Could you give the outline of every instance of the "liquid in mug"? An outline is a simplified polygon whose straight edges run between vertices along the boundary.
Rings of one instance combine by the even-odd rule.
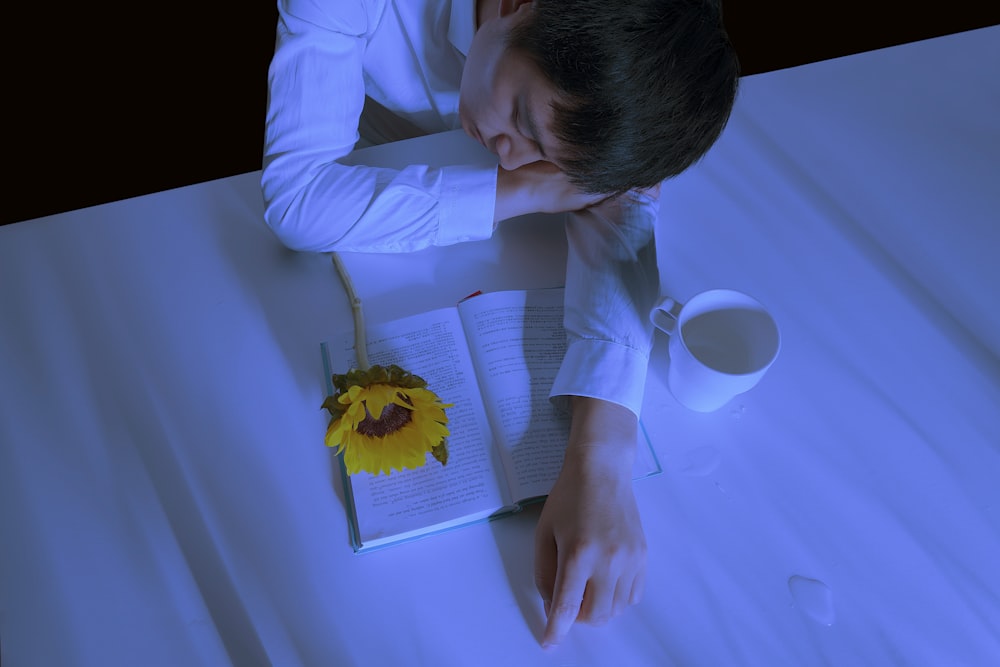
[[[733,308],[705,312],[693,317],[682,325],[681,334],[685,344],[695,358],[707,366],[722,373],[737,375],[752,373],[767,365],[775,353],[778,337],[776,325],[766,312],[745,308]]]

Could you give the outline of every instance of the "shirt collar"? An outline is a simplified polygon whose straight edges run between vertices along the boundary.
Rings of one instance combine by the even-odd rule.
[[[464,55],[468,55],[476,28],[475,21],[476,0],[452,0],[448,36],[450,43]]]

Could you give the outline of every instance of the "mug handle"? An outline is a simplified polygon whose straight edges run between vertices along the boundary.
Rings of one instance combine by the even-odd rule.
[[[671,297],[665,297],[651,310],[650,315],[651,322],[659,329],[668,335],[673,333],[677,323],[683,304]]]

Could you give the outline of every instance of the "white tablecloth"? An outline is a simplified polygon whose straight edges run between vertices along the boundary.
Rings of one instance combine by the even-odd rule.
[[[996,665],[1000,659],[1000,183],[1000,28],[994,27],[746,78],[726,133],[703,162],[665,186],[658,247],[664,291],[682,299],[714,286],[741,289],[764,301],[782,327],[782,354],[758,387],[711,415],[680,408],[665,388],[666,341],[657,339],[643,417],[666,472],[635,484],[651,553],[644,601],[605,627],[576,626],[562,646],[547,652],[538,647],[543,615],[532,582],[532,533],[537,511],[361,556],[350,551],[340,483],[330,451],[322,446],[324,382],[317,345],[332,332],[350,326],[347,300],[326,255],[296,254],[281,247],[263,224],[258,172],[0,228],[0,654],[6,666],[383,665]],[[511,222],[491,241],[395,257],[348,257],[372,321],[450,302],[474,290],[558,283],[563,249],[558,222],[537,217]],[[469,145],[452,135],[416,147],[446,159]],[[380,160],[403,159],[413,145],[384,148]]]

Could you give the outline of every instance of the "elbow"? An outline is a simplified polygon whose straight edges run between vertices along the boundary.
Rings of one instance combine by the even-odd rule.
[[[307,224],[297,206],[295,206],[296,198],[284,197],[276,197],[269,200],[265,196],[264,220],[269,229],[280,242],[290,250],[304,252],[322,252],[332,250],[324,245],[320,236],[316,232],[315,226]]]
[[[297,231],[295,224],[289,220],[285,212],[280,211],[276,212],[270,207],[265,210],[265,221],[267,225],[276,238],[285,246],[290,249],[296,251],[308,251],[315,250],[310,245],[307,238]]]
[[[286,247],[293,251],[314,252],[322,250],[317,245],[317,236],[313,225],[308,224],[308,217],[304,215],[303,204],[305,188],[296,186],[293,179],[288,177],[286,168],[282,168],[281,161],[265,156],[260,184],[264,207],[263,218],[267,226],[276,238]]]

